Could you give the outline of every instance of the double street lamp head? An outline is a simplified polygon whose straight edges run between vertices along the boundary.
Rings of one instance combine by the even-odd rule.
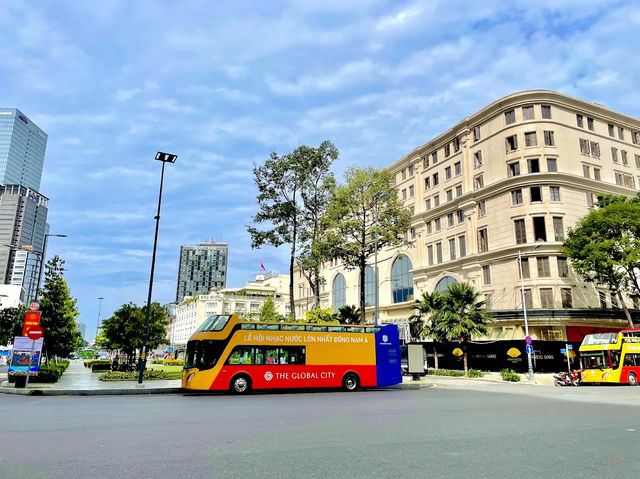
[[[175,163],[176,159],[177,159],[178,155],[162,152],[157,152],[155,159],[159,161],[161,161],[165,163]]]

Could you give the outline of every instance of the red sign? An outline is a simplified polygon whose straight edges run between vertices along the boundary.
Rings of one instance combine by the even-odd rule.
[[[526,336],[525,341],[526,344],[528,345],[532,345],[532,338],[530,336]]]
[[[36,325],[37,326],[32,326],[27,333],[27,335],[31,340],[35,341],[39,339],[43,336],[44,331],[40,326]]]
[[[39,326],[40,322],[41,312],[37,311],[28,311],[25,313],[25,317],[22,336],[27,336],[30,329],[35,326]]]

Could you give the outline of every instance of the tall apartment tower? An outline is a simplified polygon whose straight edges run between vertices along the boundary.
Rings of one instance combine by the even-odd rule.
[[[181,303],[185,296],[194,296],[208,292],[212,288],[226,288],[226,283],[228,256],[228,243],[211,242],[209,243],[202,243],[192,246],[181,246],[177,290],[176,302]]]
[[[18,109],[10,108],[0,108],[0,278],[4,283],[21,285],[25,291],[25,302],[35,296],[37,278],[44,254],[43,248],[45,235],[49,230],[46,222],[48,210],[48,199],[39,193],[48,135]]]

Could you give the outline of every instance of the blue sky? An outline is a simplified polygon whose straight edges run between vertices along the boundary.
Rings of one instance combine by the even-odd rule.
[[[547,88],[598,103],[636,118],[640,117],[638,42],[640,3],[633,1],[411,1],[345,0],[265,1],[62,1],[21,2],[0,0],[0,106],[19,108],[50,135],[41,190],[50,200],[50,232],[68,234],[68,238],[51,238],[48,254],[58,254],[68,262],[66,276],[90,338],[95,334],[99,295],[103,296],[102,319],[126,302],[146,301],[160,169],[154,157],[157,150],[179,154],[178,161],[166,170],[153,300],[163,303],[175,300],[179,246],[212,239],[230,243],[228,286],[239,286],[259,272],[260,262],[273,271],[287,272],[287,248],[252,250],[246,228],[256,208],[251,164],[263,161],[272,149],[283,154],[302,144],[317,146],[324,139],[332,140],[342,153],[334,169],[339,176],[348,165],[383,167],[505,94],[532,88]]]

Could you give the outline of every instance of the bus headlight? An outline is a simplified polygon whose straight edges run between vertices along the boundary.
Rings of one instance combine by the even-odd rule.
[[[192,374],[189,374],[186,380],[187,385],[195,376],[195,373],[190,373]]]

